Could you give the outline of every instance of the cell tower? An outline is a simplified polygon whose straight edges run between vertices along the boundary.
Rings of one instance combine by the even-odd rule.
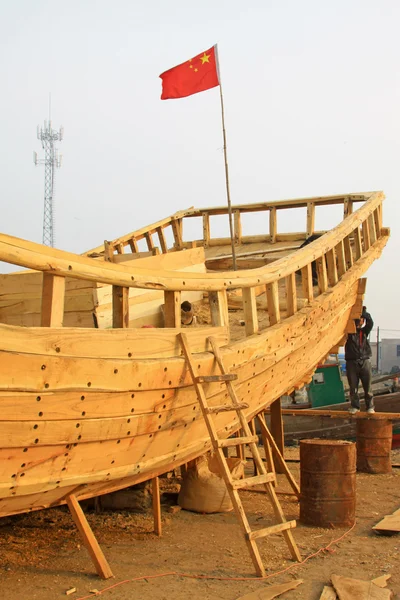
[[[37,127],[37,137],[42,143],[42,147],[45,153],[44,159],[38,159],[37,153],[34,151],[34,161],[35,165],[43,164],[45,168],[44,203],[43,224],[43,234],[42,243],[48,246],[54,247],[54,215],[53,211],[54,189],[55,169],[61,167],[62,161],[62,157],[55,146],[55,141],[62,141],[63,137],[63,130],[62,126],[58,131],[53,130],[52,127],[50,112],[50,98],[49,105],[49,120],[44,122],[44,128]]]

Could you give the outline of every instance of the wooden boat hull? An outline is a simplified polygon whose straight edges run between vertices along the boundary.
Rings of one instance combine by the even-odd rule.
[[[126,487],[167,471],[209,450],[210,443],[185,363],[181,357],[138,359],[130,355],[103,358],[107,350],[95,341],[107,332],[85,330],[86,348],[91,347],[92,356],[79,355],[82,331],[47,329],[41,338],[27,330],[23,349],[14,328],[2,325],[2,367],[0,371],[0,440],[0,515],[8,515],[61,503],[73,491],[79,500]],[[340,283],[291,317],[259,334],[229,345],[223,349],[224,362],[228,370],[238,375],[237,391],[240,400],[249,402],[248,419],[304,379],[343,336],[358,295],[359,278],[376,255],[376,249],[368,252],[345,274]],[[219,413],[215,418],[220,437],[227,437],[239,428],[231,413]],[[113,330],[114,347],[125,352],[138,334],[135,330]],[[211,406],[224,403],[226,393],[220,382],[208,385],[207,395]],[[200,372],[209,374],[216,371],[212,353],[203,352],[195,355]],[[29,334],[33,341],[29,346]]]

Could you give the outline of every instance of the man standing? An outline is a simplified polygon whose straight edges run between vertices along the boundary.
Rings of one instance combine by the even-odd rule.
[[[370,345],[367,339],[373,327],[373,320],[364,306],[360,319],[355,319],[356,333],[348,335],[345,348],[346,372],[350,390],[350,394],[351,406],[349,410],[350,414],[355,414],[360,411],[360,402],[358,392],[358,387],[360,379],[364,390],[367,412],[371,414],[375,412],[371,381],[372,379],[372,369],[370,359],[372,354]]]

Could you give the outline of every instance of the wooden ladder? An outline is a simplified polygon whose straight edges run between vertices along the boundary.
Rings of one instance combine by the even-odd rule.
[[[210,344],[221,373],[220,375],[199,375],[188,344],[187,338],[184,333],[179,333],[178,337],[190,372],[214,451],[218,460],[222,476],[224,480],[239,522],[244,532],[245,540],[258,576],[264,577],[266,574],[257,545],[256,540],[272,534],[282,533],[289,548],[292,558],[300,562],[301,557],[291,531],[296,525],[296,520],[286,521],[284,514],[274,489],[275,476],[274,472],[267,472],[258,449],[258,436],[252,434],[242,410],[248,407],[248,403],[239,403],[232,381],[237,380],[237,375],[226,372],[216,340],[212,337],[207,338]],[[276,519],[279,523],[262,529],[252,531],[242,504],[239,494],[240,488],[248,488],[259,484],[263,484],[271,502]],[[249,445],[259,475],[237,480],[233,479],[222,449],[240,445]],[[244,436],[230,439],[219,439],[217,430],[211,415],[228,411],[236,411]],[[212,382],[224,382],[232,404],[210,407],[208,405],[203,384]]]

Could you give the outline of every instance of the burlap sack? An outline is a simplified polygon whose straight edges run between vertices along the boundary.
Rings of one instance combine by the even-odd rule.
[[[198,459],[194,467],[188,469],[184,477],[178,499],[178,504],[184,509],[201,513],[208,513],[227,512],[232,510],[233,508],[225,483],[219,471],[219,467],[217,459],[215,455],[207,454]],[[238,479],[242,477],[244,473],[244,462],[239,458],[228,458],[227,461],[233,479]]]

